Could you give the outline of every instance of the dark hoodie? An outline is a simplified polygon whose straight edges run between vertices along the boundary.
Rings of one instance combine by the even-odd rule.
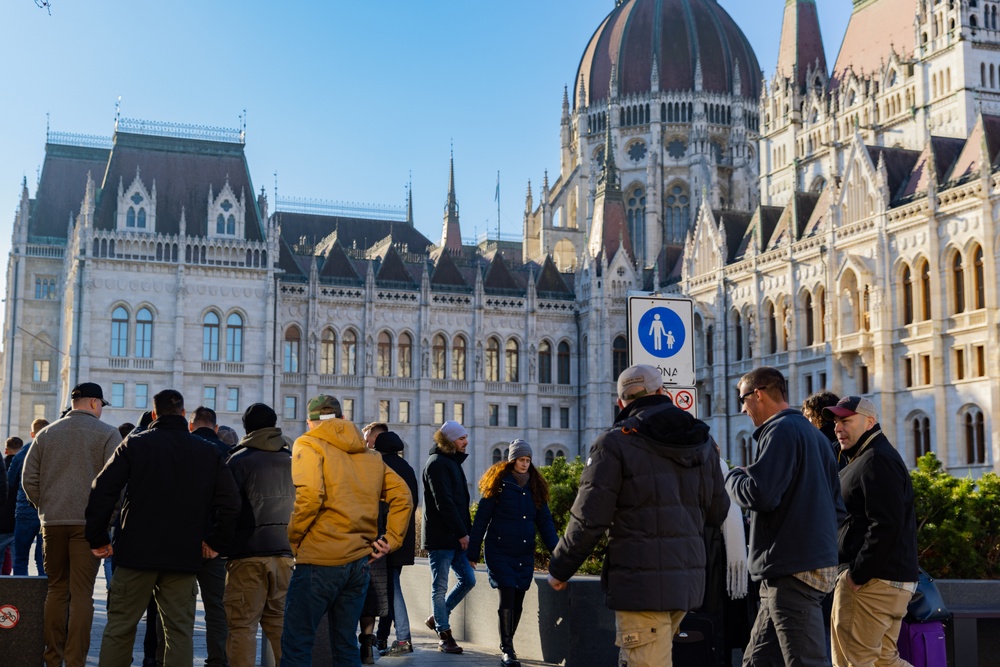
[[[719,457],[707,425],[674,406],[667,396],[653,395],[635,400],[622,411],[616,424],[593,442],[572,510],[570,522],[550,561],[549,572],[563,582],[572,576],[607,530],[610,542],[601,578],[608,608],[619,610],[646,611],[684,611],[700,607],[704,596],[706,557],[704,538],[704,526],[721,526],[730,507],[723,483]]]
[[[412,496],[414,507],[418,501],[418,490],[415,472],[408,462],[400,455],[404,448],[404,444],[397,434],[391,431],[380,433],[377,437],[373,448],[381,453],[387,466],[401,477],[406,483]],[[389,567],[400,567],[414,564],[415,550],[415,512],[411,512],[407,531],[400,548],[392,552],[386,557]],[[380,530],[384,530],[384,522],[381,517],[381,506],[380,508]]]
[[[276,426],[257,429],[245,436],[233,450],[226,463],[232,474],[240,491],[242,506],[232,546],[225,554],[231,558],[242,558],[258,556],[292,556],[287,530],[295,499],[295,489],[291,474],[291,443]]]
[[[471,500],[467,481],[462,466],[468,454],[457,451],[455,445],[446,439],[438,430],[435,434],[436,444],[432,449],[422,471],[423,495],[422,548],[426,550],[457,550],[461,548],[458,540],[469,535],[472,525],[470,508]]]

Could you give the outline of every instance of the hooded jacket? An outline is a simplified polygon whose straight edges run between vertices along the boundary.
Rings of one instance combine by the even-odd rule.
[[[361,433],[355,424],[343,419],[326,419],[295,441],[292,453],[292,477],[296,491],[294,506],[288,528],[288,538],[297,562],[325,566],[337,566],[353,562],[372,553],[371,543],[378,538],[379,501],[390,504],[384,536],[392,550],[399,548],[407,529],[412,502],[405,482],[385,464],[380,454],[367,448]]]
[[[423,489],[422,548],[426,550],[457,550],[461,548],[458,540],[470,534],[472,524],[470,507],[471,501],[468,485],[462,464],[467,457],[466,453],[460,452],[438,432],[435,437],[437,441],[425,463],[422,474]]]
[[[256,429],[243,438],[228,457],[226,464],[233,476],[241,495],[242,505],[231,547],[226,554],[231,558],[242,558],[256,556],[292,556],[287,527],[294,504],[295,490],[291,473],[291,441],[276,427]]]
[[[395,432],[385,432],[378,435],[374,444],[374,450],[382,454],[385,464],[404,480],[410,492],[414,508],[417,504],[418,490],[415,472],[408,462],[401,455],[405,445]],[[414,564],[415,554],[415,513],[411,512],[405,536],[401,547],[387,556],[386,560],[388,567],[400,567]]]
[[[860,436],[856,445],[844,453],[850,457],[847,465],[840,473],[840,482],[847,514],[839,529],[838,538],[839,562],[847,564],[852,580],[861,586],[873,578],[902,582],[916,582],[918,577],[918,565],[914,494],[910,474],[897,451],[882,432],[879,424]]]
[[[573,575],[606,531],[610,541],[602,572],[602,585],[608,607],[615,610],[650,611],[685,611],[699,607],[704,597],[706,557],[704,527],[722,525],[730,504],[724,488],[718,454],[707,425],[674,406],[667,396],[653,395],[639,398],[625,407],[612,429],[597,437],[591,448],[565,533],[555,549],[548,569],[554,578],[565,581]]]

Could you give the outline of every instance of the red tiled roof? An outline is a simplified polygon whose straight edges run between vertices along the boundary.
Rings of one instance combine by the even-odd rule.
[[[901,56],[905,58],[913,54],[915,46],[914,21],[916,6],[914,0],[876,0],[853,11],[831,77],[832,86],[839,86],[851,68],[857,73],[873,73],[878,71],[883,61],[888,60],[890,45]]]

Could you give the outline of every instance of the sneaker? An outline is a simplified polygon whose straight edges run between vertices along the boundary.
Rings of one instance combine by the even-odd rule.
[[[413,653],[413,648],[410,640],[406,640],[402,641],[395,641],[389,648],[387,654],[389,656],[400,656],[406,654]]]
[[[425,621],[425,625],[431,630],[436,632],[436,624],[435,619],[433,615],[430,615]]]

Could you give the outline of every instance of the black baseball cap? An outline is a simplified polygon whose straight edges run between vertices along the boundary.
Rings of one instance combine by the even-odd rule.
[[[90,398],[100,399],[104,407],[110,404],[104,398],[101,386],[95,383],[89,382],[85,382],[74,387],[71,392],[71,399]]]

